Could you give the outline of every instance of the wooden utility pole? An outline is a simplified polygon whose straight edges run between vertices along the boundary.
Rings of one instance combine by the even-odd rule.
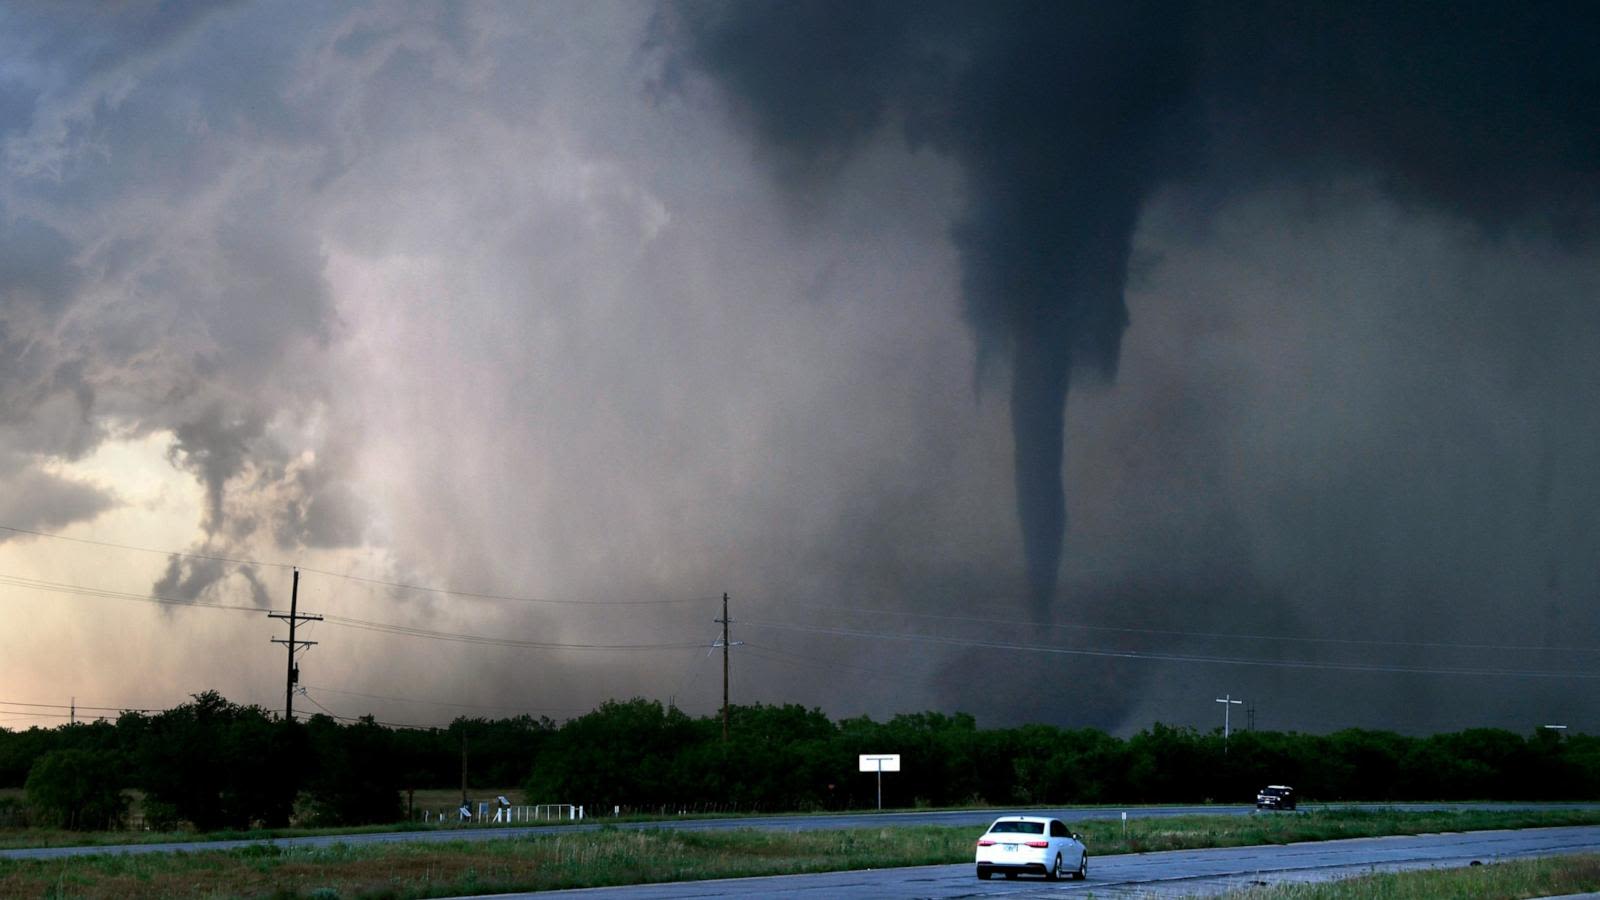
[[[728,613],[728,594],[724,592],[722,616],[718,621],[722,624],[723,674],[722,736],[724,742],[727,742],[729,735],[729,692],[730,650],[729,629],[730,621]]]
[[[299,576],[297,567],[293,572],[293,577],[290,612],[286,615],[281,613],[268,612],[270,618],[286,619],[289,624],[289,636],[287,640],[273,638],[272,642],[285,644],[287,649],[287,667],[284,717],[286,721],[293,721],[292,700],[298,679],[298,669],[295,663],[295,654],[297,647],[307,647],[317,644],[315,641],[297,641],[295,637],[296,626],[299,621],[322,621],[323,615],[297,614],[297,600]]]

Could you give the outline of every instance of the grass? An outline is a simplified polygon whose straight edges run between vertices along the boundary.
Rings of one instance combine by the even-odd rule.
[[[1276,813],[1241,816],[1191,816],[1129,820],[1125,838],[1120,822],[1089,819],[1075,825],[1095,855],[1220,847],[1263,845],[1379,836],[1600,824],[1600,810],[1444,810],[1419,812],[1338,808],[1294,813]]]
[[[479,827],[449,822],[442,824],[414,821],[386,825],[257,829],[246,831],[226,830],[202,833],[184,830],[167,832],[136,830],[108,832],[78,832],[40,828],[0,828],[0,850],[76,846],[109,846],[129,844],[224,841],[404,831],[443,830]],[[813,812],[757,813],[699,812],[656,814],[642,813],[603,817],[603,823],[623,825],[650,822],[735,819],[788,818],[810,816],[825,817],[843,814],[872,815],[872,810],[834,810]],[[415,791],[413,808],[418,814],[425,809],[453,814],[460,801],[460,789],[428,789]],[[504,795],[515,804],[524,804],[522,791],[511,789],[471,789],[470,798],[476,801]],[[578,824],[569,820],[544,820],[516,825],[556,826]],[[913,810],[917,812],[969,810],[974,807],[930,807]],[[1101,809],[1120,810],[1132,808],[1128,806],[1083,806],[1083,810]],[[1057,806],[1007,808],[1019,810],[1034,808],[1060,810]],[[903,809],[884,810],[890,814],[912,811]],[[131,791],[136,809],[140,798],[137,793]]]
[[[410,898],[828,870],[942,862],[958,850],[970,853],[970,828],[958,836],[945,829],[915,828],[859,831],[777,832],[696,832],[612,830],[499,841],[368,845],[342,844],[326,848],[272,848],[131,856],[98,856],[70,861],[0,862],[0,895],[98,897],[155,896],[186,897],[270,895],[280,897],[320,896]]]
[[[1510,900],[1600,891],[1600,855],[1585,854],[1510,861],[1466,868],[1424,870],[1374,874],[1332,882],[1250,889],[1225,895],[1230,900]]]
[[[0,860],[0,896],[103,897],[148,896],[197,897],[230,896],[408,898],[969,862],[977,829],[970,827],[916,826],[802,831],[727,830],[698,831],[606,829],[499,840],[334,845],[314,848],[259,845],[237,850],[81,857],[68,860]],[[1600,823],[1600,811],[1487,812],[1399,812],[1327,811],[1253,816],[1204,816],[1130,820],[1126,840],[1120,822],[1086,820],[1076,825],[1095,855],[1156,850],[1287,842],[1376,835]]]
[[[304,827],[240,830],[223,830],[201,833],[190,831],[156,831],[136,830],[87,832],[40,828],[0,828],[0,850],[76,846],[103,846],[152,843],[260,840],[271,838],[433,830],[460,826],[403,822],[377,825],[316,828]],[[414,809],[454,812],[460,803],[460,789],[429,789],[415,791]],[[473,789],[470,793],[472,800],[489,800],[503,794],[516,805],[524,803],[521,790],[500,788],[496,789]],[[20,799],[23,795],[22,789],[0,789],[0,798],[12,793]],[[136,811],[141,798],[138,792],[129,792],[133,797],[133,806]]]

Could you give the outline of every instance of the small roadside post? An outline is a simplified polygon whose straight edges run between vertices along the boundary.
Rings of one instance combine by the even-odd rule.
[[[882,810],[882,782],[881,777],[883,772],[900,772],[900,754],[860,754],[858,758],[859,762],[859,772],[877,772],[877,809]]]

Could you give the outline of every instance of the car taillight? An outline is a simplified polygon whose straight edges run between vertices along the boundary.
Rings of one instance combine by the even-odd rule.
[[[977,842],[977,846],[983,847],[992,846],[995,844],[995,841],[987,839],[979,839]]]
[[[1028,841],[1025,845],[1031,848],[1044,848],[1048,847],[1048,841]]]

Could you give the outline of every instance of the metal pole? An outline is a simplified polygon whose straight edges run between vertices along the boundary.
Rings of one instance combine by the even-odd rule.
[[[1217,698],[1215,702],[1224,704],[1225,714],[1224,741],[1224,752],[1227,753],[1229,738],[1231,730],[1231,705],[1242,705],[1243,701],[1231,698],[1231,693],[1223,698]]]
[[[877,808],[880,812],[882,808],[881,791],[882,761],[880,759],[877,764],[878,765],[877,778]]]

